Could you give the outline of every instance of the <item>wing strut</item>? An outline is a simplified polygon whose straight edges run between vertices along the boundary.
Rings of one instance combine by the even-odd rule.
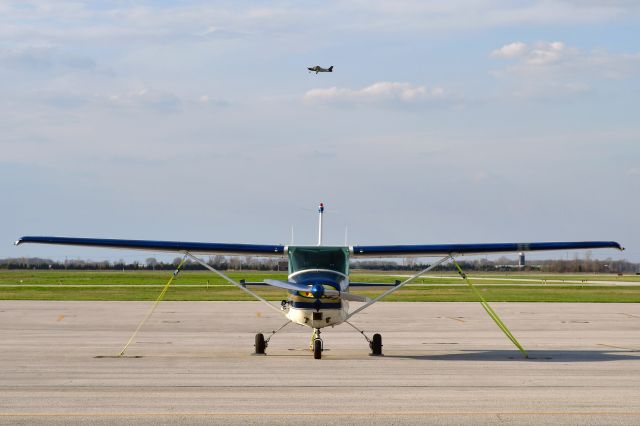
[[[480,300],[481,304],[487,313],[514,345],[518,348],[525,358],[528,358],[528,353],[520,344],[496,313],[490,306],[479,291],[472,284],[455,259],[452,256],[451,258],[459,274],[469,287]]]
[[[153,304],[128,341],[118,356],[122,358],[128,348],[137,334],[153,313],[164,296],[175,278],[178,274],[188,258],[192,259],[209,270],[217,274],[230,283],[236,286],[245,292],[268,305],[271,308],[275,310],[279,313],[283,312],[268,301],[226,275],[207,264],[197,257],[188,252],[184,252],[184,257],[173,273],[169,280],[160,293]],[[290,320],[279,329],[273,332],[273,335],[291,322]]]
[[[345,320],[345,322],[353,316],[390,294],[429,271],[449,260],[452,260],[460,275],[469,287],[479,299],[481,304],[487,313],[503,332],[507,337],[521,352],[528,359],[528,354],[515,337],[495,312],[486,301],[480,292],[475,288],[454,258],[451,254],[443,258],[394,287],[388,290],[369,302],[365,304],[349,314]]]
[[[390,294],[396,291],[405,285],[414,280],[418,278],[427,272],[435,268],[441,264],[453,258],[450,254],[434,263],[428,267],[417,274],[409,278],[398,285],[386,291],[380,295],[369,302],[365,304],[349,314],[345,320],[347,320],[356,314],[380,300]]]
[[[264,303],[274,310],[281,314],[284,314],[281,310],[260,296],[221,272],[212,267],[197,257],[188,252],[185,252],[185,256],[187,256],[207,269],[223,278],[223,279],[239,288],[246,293],[250,295]]]

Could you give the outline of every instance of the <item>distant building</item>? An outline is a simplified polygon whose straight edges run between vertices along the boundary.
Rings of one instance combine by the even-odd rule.
[[[524,269],[526,265],[525,260],[525,254],[521,252],[518,255],[518,263],[516,264],[499,264],[495,265],[495,268],[501,270],[505,271],[508,270],[522,270]],[[536,269],[540,269],[540,266],[531,266],[531,268]]]

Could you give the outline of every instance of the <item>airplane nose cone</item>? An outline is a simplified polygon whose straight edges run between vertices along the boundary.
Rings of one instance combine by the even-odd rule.
[[[324,294],[324,288],[321,284],[317,284],[317,283],[313,285],[311,289],[311,292],[315,298],[321,298]]]

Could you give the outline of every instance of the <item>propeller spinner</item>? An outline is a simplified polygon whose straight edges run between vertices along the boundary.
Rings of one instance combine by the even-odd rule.
[[[335,289],[327,289],[323,284],[317,283],[310,285],[303,284],[292,282],[287,282],[269,279],[263,280],[269,285],[289,290],[309,293],[314,298],[319,299],[323,297],[332,298],[341,298],[345,300],[351,301],[366,302],[370,300],[370,299],[364,296],[357,295],[346,292],[342,292]]]

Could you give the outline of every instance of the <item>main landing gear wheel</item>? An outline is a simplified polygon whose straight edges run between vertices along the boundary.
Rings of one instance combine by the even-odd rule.
[[[265,353],[266,345],[265,341],[264,336],[262,333],[258,333],[255,337],[255,354],[260,354],[264,355]]]
[[[379,334],[374,334],[372,339],[370,343],[371,353],[372,356],[381,356],[382,354],[382,342],[381,335]]]
[[[314,339],[313,344],[313,351],[314,359],[321,359],[322,353],[322,340],[320,339]]]

